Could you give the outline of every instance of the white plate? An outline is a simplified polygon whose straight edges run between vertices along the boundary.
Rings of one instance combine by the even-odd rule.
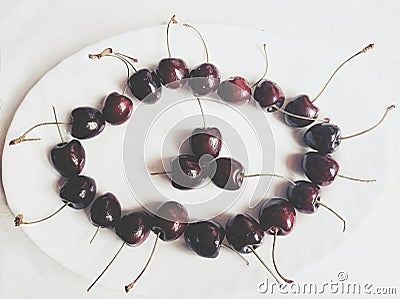
[[[324,189],[322,199],[345,217],[348,223],[348,232],[341,234],[341,222],[322,208],[317,214],[310,216],[298,214],[295,232],[278,240],[277,258],[281,271],[297,281],[301,281],[300,272],[340,247],[356,230],[371,211],[385,189],[385,177],[392,158],[386,151],[392,146],[384,124],[378,130],[358,139],[344,142],[334,157],[340,162],[342,174],[377,179],[377,183],[366,185],[337,179],[335,183]],[[166,56],[164,25],[121,34],[85,48],[68,58],[47,73],[28,93],[15,115],[6,138],[7,143],[34,124],[52,119],[51,105],[55,105],[60,119],[67,119],[71,110],[78,106],[89,105],[100,107],[103,97],[114,90],[121,91],[126,74],[123,65],[110,57],[99,61],[88,60],[87,53],[100,52],[105,46],[139,58],[138,67],[154,67],[161,58]],[[203,33],[210,51],[210,60],[218,66],[224,79],[232,75],[241,75],[254,82],[264,70],[262,44],[267,41],[270,64],[269,78],[281,85],[288,99],[304,91],[314,96],[336,64],[327,59],[329,53],[313,53],[304,45],[293,45],[277,36],[265,36],[262,31],[239,27],[197,24],[198,29]],[[182,239],[169,243],[160,242],[151,266],[133,292],[152,298],[157,297],[161,288],[165,297],[171,297],[185,289],[194,294],[201,293],[207,298],[231,295],[244,290],[256,295],[258,283],[269,277],[253,256],[248,256],[251,266],[247,267],[235,255],[223,250],[215,261],[201,258],[188,250]],[[27,220],[42,217],[61,206],[58,194],[59,176],[50,164],[48,151],[59,141],[56,127],[37,129],[31,136],[41,136],[43,141],[22,144],[3,149],[3,180],[8,203],[14,214],[23,213]],[[89,284],[101,271],[122,243],[111,230],[103,229],[93,244],[88,243],[95,229],[85,212],[68,209],[45,223],[21,228],[44,252],[67,268],[87,279]],[[207,102],[205,106],[206,113],[224,120],[239,132],[242,144],[247,144],[248,172],[257,172],[259,154],[274,167],[276,172],[295,179],[303,178],[298,165],[299,158],[306,150],[298,142],[302,130],[293,130],[285,125],[278,114],[264,114],[272,129],[274,140],[269,137],[269,152],[260,152],[251,136],[246,136],[246,122],[235,114],[235,108],[228,112],[222,104]],[[117,195],[125,210],[139,206],[126,182],[123,164],[123,141],[127,125],[112,127],[107,125],[105,131],[97,137],[83,142],[87,153],[87,162],[83,173],[96,178],[99,194],[110,191]],[[322,116],[329,115],[333,121],[342,127],[344,135],[364,128],[380,117],[385,107],[376,105],[362,87],[362,79],[357,82],[350,81],[357,77],[348,66],[318,102]],[[153,233],[144,244],[136,248],[125,248],[99,284],[123,291],[123,286],[136,276],[144,264],[150,252],[154,238]],[[175,25],[170,32],[173,56],[183,57],[191,67],[203,62],[204,53],[200,39],[190,30]],[[187,203],[191,200],[198,201],[215,187],[211,186],[205,191],[183,193],[173,189],[167,181],[157,177],[154,181],[155,203],[166,199],[156,197],[161,193],[167,198]],[[190,130],[183,121],[174,128],[178,131],[167,138],[166,156],[176,154],[180,142],[173,138],[184,138]],[[250,198],[256,182],[246,182],[246,189],[228,212],[232,214],[248,210]],[[165,118],[178,120],[188,115],[198,114],[197,107],[183,105],[171,111],[172,116]],[[149,148],[164,137],[161,133],[166,120],[160,120],[149,134],[151,141],[144,146]],[[160,147],[137,156],[156,168],[160,153]],[[286,184],[275,181],[266,198],[284,196]],[[271,236],[267,236],[259,252],[270,265]],[[361,101],[371,108],[364,111],[362,121],[354,122],[354,112]],[[142,115],[133,114],[129,126],[136,126],[138,130],[150,130],[137,121]],[[296,70],[296,59],[313,61],[313,67]],[[257,116],[261,112],[254,104],[239,108]],[[370,144],[381,147],[380,159],[365,159],[376,155],[376,148]],[[348,100],[345,108],[337,103],[345,94]],[[314,69],[318,67],[318,74],[326,74],[324,79],[316,78]],[[269,180],[260,180],[267,188]],[[344,58],[353,53],[342,53]]]

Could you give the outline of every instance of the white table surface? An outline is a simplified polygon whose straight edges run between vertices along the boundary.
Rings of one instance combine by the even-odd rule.
[[[266,34],[278,34],[292,40],[293,44],[311,41],[310,47],[327,46],[335,53],[335,48],[343,48],[349,53],[354,50],[346,47],[347,40],[362,46],[371,41],[377,45],[374,55],[375,68],[371,69],[366,83],[373,98],[400,104],[399,80],[400,76],[399,17],[400,1],[342,1],[274,1],[268,0],[248,2],[230,1],[126,1],[116,0],[78,1],[22,0],[6,1],[2,0],[0,7],[0,151],[4,146],[4,138],[14,113],[27,92],[50,68],[79,49],[109,36],[147,26],[164,24],[173,13],[187,21],[205,23],[234,24],[265,29]],[[396,287],[400,294],[400,262],[399,217],[400,171],[395,167],[400,165],[398,154],[388,176],[391,186],[384,195],[359,231],[337,251],[303,273],[304,279],[321,282],[336,278],[338,271],[345,271],[353,281],[367,282],[384,287]],[[65,269],[41,252],[20,229],[13,228],[13,216],[8,207],[2,188],[0,194],[0,299],[17,298],[127,298],[125,294],[98,286],[89,295],[85,292],[88,282]],[[191,286],[182,286],[183,290],[176,298],[201,298],[201,294],[191,294],[185,290]],[[397,112],[390,120],[392,128],[400,128],[400,118]],[[236,294],[240,297],[264,297],[255,291],[251,294]],[[353,113],[356,120],[362,118],[362,109],[369,108],[360,106],[360,110]],[[400,147],[395,147],[393,153],[400,153]],[[399,138],[397,132],[392,131],[393,138]],[[157,282],[149,281],[153,286],[157,287]]]

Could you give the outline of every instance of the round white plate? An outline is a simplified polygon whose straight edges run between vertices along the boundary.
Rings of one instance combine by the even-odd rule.
[[[340,221],[322,207],[314,216],[298,214],[295,232],[278,240],[277,259],[281,271],[297,281],[301,281],[301,271],[331,253],[348,240],[371,211],[385,189],[385,177],[392,158],[388,150],[391,146],[386,124],[374,132],[354,140],[344,141],[334,158],[341,164],[341,174],[365,178],[376,178],[378,183],[364,184],[337,179],[331,186],[323,188],[322,200],[335,209],[347,219],[348,229],[343,235]],[[36,123],[52,120],[52,104],[56,107],[60,120],[66,120],[74,107],[91,105],[100,108],[105,95],[115,90],[121,92],[126,76],[124,66],[118,60],[110,58],[94,61],[87,58],[88,53],[96,53],[107,47],[139,58],[138,68],[155,66],[161,58],[166,57],[165,25],[121,34],[85,48],[66,59],[51,70],[30,90],[15,115],[7,135],[7,143]],[[254,83],[264,71],[263,43],[267,41],[270,66],[268,77],[282,87],[288,99],[305,92],[314,96],[339,61],[329,61],[329,53],[314,53],[305,45],[294,45],[278,36],[266,36],[262,31],[239,27],[197,24],[197,28],[202,32],[207,42],[210,54],[210,61],[219,67],[223,79],[234,74],[243,76]],[[172,242],[160,242],[150,267],[132,292],[150,298],[157,297],[162,289],[163,297],[171,297],[181,292],[202,293],[204,298],[226,296],[245,290],[252,294],[257,294],[257,284],[269,276],[253,256],[248,255],[250,268],[229,251],[221,250],[219,258],[210,260],[199,257],[186,248],[182,239]],[[176,155],[180,144],[191,130],[192,122],[178,121],[193,114],[200,121],[199,111],[195,103],[186,102],[169,111],[167,117],[161,117],[153,124],[152,131],[139,120],[145,116],[134,113],[129,124],[117,127],[107,126],[103,133],[95,138],[82,141],[87,153],[87,162],[83,173],[96,179],[99,194],[110,191],[119,198],[125,211],[140,206],[131,191],[145,186],[129,186],[125,177],[123,156],[125,132],[132,132],[132,125],[139,131],[150,132],[143,151],[131,153],[138,159],[145,160],[151,171],[159,170],[161,147],[157,147],[158,139],[163,142],[165,156]],[[40,136],[42,141],[5,147],[2,161],[4,186],[9,206],[15,214],[22,212],[27,220],[43,217],[62,205],[58,195],[60,177],[49,162],[49,150],[60,141],[55,127],[44,127],[32,132],[31,137]],[[66,209],[59,215],[44,223],[20,227],[44,252],[67,268],[87,279],[88,285],[102,270],[122,243],[111,230],[102,229],[93,244],[88,245],[95,228],[84,211]],[[279,113],[265,114],[265,132],[255,132],[268,135],[268,150],[261,149],[248,124],[261,113],[257,105],[230,109],[219,102],[205,102],[204,107],[212,126],[222,119],[238,132],[239,142],[246,145],[247,173],[259,171],[259,159],[265,159],[279,173],[294,179],[304,178],[299,169],[300,156],[307,150],[300,143],[303,130],[294,130],[283,123]],[[358,131],[370,125],[381,116],[385,107],[377,104],[366,94],[360,74],[354,74],[350,65],[341,72],[318,102],[322,116],[328,116],[341,127],[344,135]],[[150,252],[155,237],[152,233],[147,241],[138,248],[125,248],[110,269],[98,283],[121,291],[140,272]],[[171,44],[173,56],[183,57],[191,68],[205,61],[201,42],[194,32],[177,24],[171,28]],[[203,197],[222,191],[211,185],[204,189],[184,192],[176,190],[163,178],[152,178],[153,187],[145,190],[148,197],[154,191],[154,203],[170,199],[188,203],[201,201]],[[265,184],[266,199],[276,196],[284,196],[287,183],[274,180],[271,189],[266,179],[245,182],[245,189],[227,213],[249,212],[257,216],[257,208],[249,211],[249,206],[261,200],[252,191],[257,184]],[[258,251],[270,265],[271,236],[266,236],[264,244]],[[299,69],[295,63],[299,61],[309,61],[311,67]],[[362,101],[363,107],[361,119],[354,116]],[[165,126],[168,121],[177,133],[165,132]],[[238,109],[245,109],[250,122],[237,113]],[[356,62],[368,64],[368,57],[362,57]],[[138,169],[139,175],[148,176],[144,169]],[[380,149],[379,159],[365,157],[376,157],[378,144]],[[235,140],[227,142],[231,148],[235,147]],[[204,216],[190,211],[195,218]],[[239,195],[225,191],[230,197]],[[352,53],[342,53],[344,59]],[[68,132],[64,129],[64,135],[69,138]]]

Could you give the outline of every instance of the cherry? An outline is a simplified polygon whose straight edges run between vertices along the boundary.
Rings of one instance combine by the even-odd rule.
[[[309,214],[315,213],[318,209],[320,205],[326,208],[340,219],[343,223],[343,233],[346,228],[346,224],[345,220],[341,216],[328,206],[324,203],[320,201],[320,187],[313,183],[306,181],[301,180],[299,181],[295,181],[295,184],[288,187],[287,194],[288,199],[291,204],[300,212],[304,213]]]
[[[323,155],[316,152],[307,152],[304,156],[302,160],[302,168],[306,176],[314,183],[321,186],[325,186],[331,184],[337,176],[343,178],[361,182],[374,182],[374,179],[358,179],[338,174],[339,170],[339,164],[329,155]]]
[[[214,221],[207,221],[203,220],[198,222],[190,223],[186,228],[184,234],[186,245],[194,251],[200,256],[210,258],[214,258],[218,256],[220,248],[225,237],[225,232],[222,226],[218,223]]]
[[[239,214],[230,217],[227,222],[225,227],[226,237],[228,241],[231,245],[233,249],[239,252],[244,253],[248,253],[252,252],[279,284],[279,281],[255,250],[262,242],[264,237],[264,231],[258,222],[254,218],[247,214]]]
[[[238,161],[232,158],[223,157],[215,160],[215,172],[213,173],[211,178],[213,183],[220,188],[228,190],[238,190],[241,186],[243,182],[244,176],[244,172],[245,170],[242,164]]]
[[[182,59],[176,58],[172,58],[170,49],[169,36],[169,29],[171,23],[177,23],[176,19],[174,14],[168,23],[166,32],[167,46],[169,57],[161,60],[158,65],[156,71],[162,85],[164,85],[168,88],[175,89],[180,88],[187,82],[184,79],[188,78],[189,74],[189,70],[186,64]]]
[[[90,243],[92,243],[98,232],[100,227],[104,227],[113,228],[121,217],[121,206],[118,200],[114,194],[108,192],[98,197],[93,203],[90,209],[90,217],[93,224],[97,227],[96,231],[91,240]]]
[[[274,235],[274,238],[272,250],[272,256],[274,267],[279,276],[287,283],[291,283],[294,281],[284,277],[279,271],[276,264],[275,259],[275,247],[277,235],[281,235],[283,236],[289,234],[293,230],[295,223],[296,217],[296,213],[294,208],[290,202],[285,199],[281,198],[273,198],[262,205],[259,212],[259,220],[261,226],[267,234]]]
[[[218,187],[228,190],[239,190],[243,182],[244,178],[263,177],[263,176],[274,177],[278,177],[287,181],[293,184],[295,183],[293,181],[281,175],[272,173],[252,174],[244,174],[245,170],[243,165],[238,161],[232,158],[225,157],[221,157],[216,159],[208,165],[207,169],[207,173],[211,178],[212,182]]]
[[[200,100],[197,96],[197,101],[199,105],[201,112],[203,123],[203,128],[195,128],[192,132],[189,138],[190,147],[194,155],[199,159],[205,155],[208,155],[214,158],[218,156],[222,147],[222,137],[221,133],[218,128],[214,127],[207,127],[206,125],[204,113],[202,105]],[[204,157],[207,161],[205,162],[210,162],[208,158]]]
[[[226,102],[233,104],[243,104],[249,102],[251,98],[251,89],[248,82],[245,78],[238,76],[234,76],[222,82],[221,83],[218,88],[217,93],[220,99]]]
[[[102,113],[98,110],[94,108],[90,107],[79,107],[74,109],[71,113],[71,121],[72,125],[71,130],[71,135],[76,138],[81,139],[86,139],[94,137],[101,133],[104,129],[105,125],[105,120]]]
[[[152,230],[155,234],[159,234],[160,239],[164,241],[171,241],[179,238],[183,234],[186,227],[188,223],[188,213],[185,207],[179,203],[174,201],[168,201],[161,204],[155,211],[153,215],[153,219]]]
[[[130,117],[132,113],[133,109],[133,103],[129,98],[122,94],[115,92],[113,92],[107,96],[105,100],[102,112],[105,120],[112,125],[119,125],[127,121]]]
[[[216,91],[220,83],[220,74],[218,68],[214,65],[209,62],[209,56],[207,47],[204,39],[200,32],[196,28],[191,25],[187,24],[183,24],[184,26],[192,29],[198,34],[202,41],[205,49],[206,55],[206,62],[202,64],[191,70],[189,77],[190,79],[188,83],[191,90],[195,96],[201,96],[208,95]]]
[[[158,101],[161,97],[161,84],[159,79],[156,73],[149,69],[141,69],[136,72],[129,78],[128,85],[132,94],[139,100],[147,104],[152,104]]]
[[[338,67],[336,69],[325,84],[321,90],[313,100],[310,100],[307,95],[300,95],[296,97],[290,102],[286,106],[284,109],[287,113],[284,115],[284,119],[287,124],[294,127],[303,127],[307,126],[313,122],[317,118],[319,113],[319,109],[314,105],[315,102],[324,91],[338,71],[348,62],[357,56],[366,52],[372,49],[374,45],[370,44],[358,52],[347,59]]]
[[[279,85],[276,84],[276,83],[266,79],[264,79],[267,74],[268,70],[268,59],[266,47],[266,44],[264,44],[263,47],[265,58],[265,71],[263,75],[252,87],[256,86],[254,92],[254,98],[256,102],[260,105],[262,109],[266,110],[268,112],[273,112],[281,108],[285,100],[285,97],[283,92]]]
[[[62,176],[67,177],[72,177],[77,175],[81,173],[85,164],[86,158],[85,151],[81,143],[78,140],[74,139],[68,142],[63,142],[58,144],[51,149],[50,155],[52,163],[54,167]]]
[[[369,128],[360,132],[347,136],[342,137],[340,128],[336,125],[329,123],[325,123],[317,124],[309,128],[304,135],[304,141],[308,146],[322,154],[334,152],[340,144],[342,140],[349,139],[362,135],[374,129],[382,123],[384,119],[387,115],[389,111],[395,108],[395,105],[390,105],[386,110],[384,114],[380,120],[376,124]]]
[[[94,179],[83,175],[79,175],[71,178],[66,181],[60,190],[60,196],[63,200],[64,203],[68,203],[69,206],[77,209],[81,209],[87,207],[93,200],[95,196],[96,192],[96,184]]]
[[[183,190],[191,189],[201,184],[205,177],[196,157],[191,155],[179,155],[179,156],[172,160],[171,165],[171,173],[170,177],[172,185],[176,188]]]
[[[138,246],[144,242],[148,238],[150,230],[151,224],[151,217],[148,212],[142,211],[135,211],[125,215],[116,222],[115,227],[115,232],[123,241],[122,245],[114,256],[98,277],[94,281],[88,288],[87,291],[88,293],[91,289],[104,274],[111,265],[122,250],[125,245],[127,244],[131,246]]]

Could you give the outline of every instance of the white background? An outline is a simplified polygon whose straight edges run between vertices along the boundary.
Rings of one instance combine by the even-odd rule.
[[[398,37],[400,4],[396,1],[257,1],[250,2],[218,1],[131,1],[52,1],[48,0],[2,1],[0,5],[0,121],[1,147],[4,147],[4,137],[13,114],[29,89],[52,67],[81,48],[109,36],[147,26],[164,24],[173,13],[190,22],[233,24],[265,29],[265,33],[283,36],[294,44],[308,42],[310,50],[317,53],[323,49],[330,49],[329,56],[339,59],[346,53],[350,53],[370,42],[377,44],[368,74],[363,79],[370,96],[380,103],[400,103],[399,81],[400,75],[400,50]],[[400,186],[399,157],[395,155],[388,178],[391,185],[363,225],[351,240],[346,240],[341,249],[305,271],[301,280],[323,282],[336,278],[337,272],[346,271],[352,281],[372,283],[377,286],[388,286],[400,288],[398,271],[400,264],[398,253],[400,249],[398,220]],[[19,230],[13,227],[12,216],[7,206],[5,197],[1,193],[0,212],[0,298],[126,298],[125,294],[99,287],[90,294],[85,293],[88,282],[63,268],[45,255]],[[190,294],[190,286],[182,286],[182,293],[177,298],[200,298],[202,294]],[[400,116],[394,112],[390,122],[392,128],[400,128]],[[358,111],[354,111],[354,121],[362,119],[363,109],[369,109],[360,103]],[[157,289],[157,283],[149,278],[144,282]],[[316,68],[316,79],[327,74]],[[304,67],[313,68],[313,61],[303,62]],[[304,89],[317,88],[311,81]],[[340,101],[345,113],[350,113],[346,109],[345,101]],[[245,296],[264,297],[255,292]],[[399,153],[400,147],[395,147],[392,152]],[[398,138],[397,132],[393,131],[393,138]],[[380,159],[378,151],[373,159]],[[296,69],[298,73],[301,78],[301,69]],[[367,164],[370,157],[364,157]]]

